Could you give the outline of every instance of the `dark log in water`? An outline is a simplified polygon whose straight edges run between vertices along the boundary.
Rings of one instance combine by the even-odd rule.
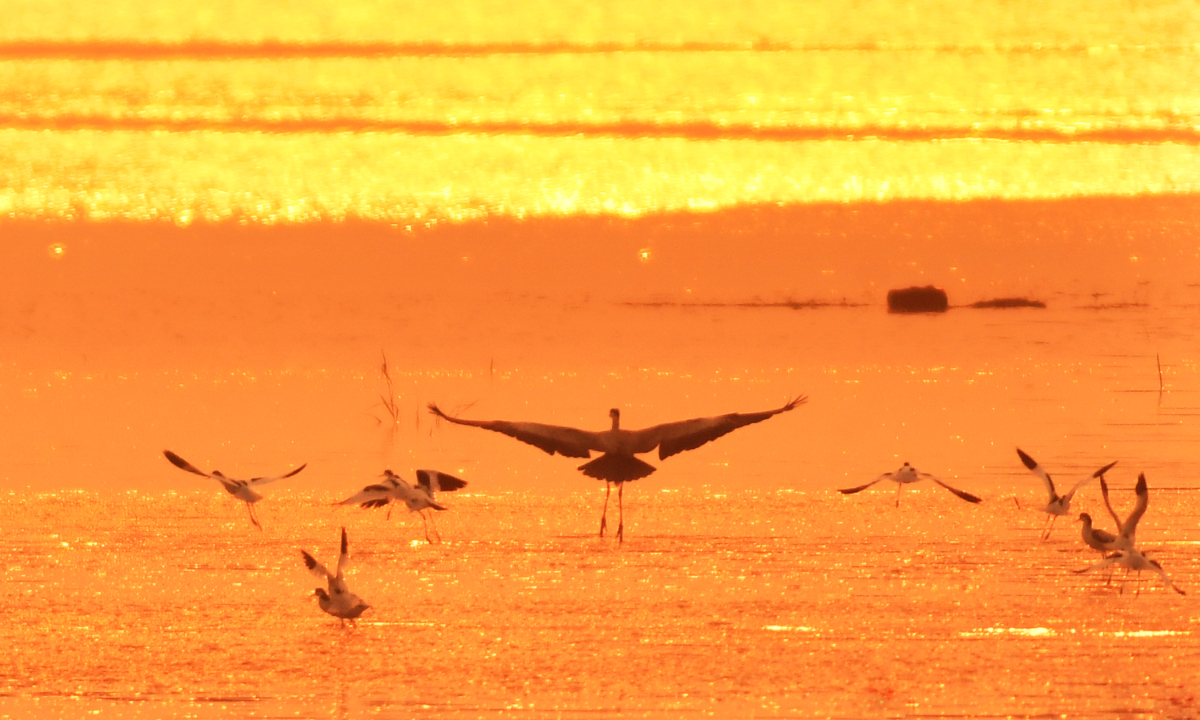
[[[929,286],[890,290],[887,296],[888,308],[889,312],[896,313],[945,312],[948,308],[948,299],[945,290]]]

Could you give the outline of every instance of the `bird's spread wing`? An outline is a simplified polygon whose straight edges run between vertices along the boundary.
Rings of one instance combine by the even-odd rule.
[[[1173,583],[1169,578],[1160,564],[1154,560],[1147,560],[1152,569],[1159,574],[1161,578],[1167,586],[1174,590],[1179,594],[1186,595],[1185,591],[1184,591]]]
[[[420,469],[416,471],[418,483],[432,498],[436,492],[451,492],[465,487],[467,482],[436,470]]]
[[[1148,489],[1144,474],[1143,472],[1139,477],[1138,483],[1135,487],[1135,492],[1137,498],[1135,508],[1127,518],[1124,523],[1120,523],[1120,535],[1130,540],[1131,544],[1136,533],[1136,528],[1139,521],[1146,511],[1148,504]]]
[[[291,477],[297,474],[306,468],[306,463],[283,475],[270,477],[264,477],[252,478],[246,482],[250,485],[260,485]]]
[[[1031,457],[1019,448],[1017,448],[1017,452],[1024,465],[1028,469],[1041,479],[1047,490],[1052,503],[1058,497],[1051,476]]]
[[[380,507],[387,504],[393,496],[394,486],[383,484],[374,484],[366,487],[354,495],[338,503],[342,505],[362,505],[365,507]]]
[[[662,424],[632,432],[632,453],[649,452],[658,446],[660,459],[665,459],[678,453],[697,448],[741,427],[760,422],[780,413],[788,411],[806,402],[807,398],[801,395],[777,409],[752,413],[732,413],[715,417],[699,418]]]
[[[1113,508],[1110,501],[1108,488],[1106,480],[1103,476],[1100,479],[1102,496],[1106,507],[1110,515],[1113,519],[1119,532],[1123,525],[1118,515]]]
[[[1078,482],[1070,491],[1063,496],[1068,501],[1073,498],[1074,494],[1097,477],[1097,475],[1091,475]]]
[[[845,489],[839,489],[839,492],[846,494],[853,494],[864,490],[883,480],[891,478],[892,473],[886,473],[861,486]]]
[[[1064,497],[1069,501],[1075,493],[1096,478],[1103,478],[1104,474],[1116,464],[1116,460],[1098,470],[1090,476],[1085,478],[1076,484]]]
[[[558,454],[568,457],[585,458],[590,457],[590,450],[603,450],[601,434],[568,427],[528,422],[493,421],[480,421],[457,418],[448,415],[439,409],[436,404],[430,403],[428,407],[431,413],[452,423],[483,428],[504,434],[526,443],[531,444],[549,454]]]
[[[164,455],[172,464],[181,469],[205,477],[213,477],[209,474],[198,469],[179,456],[169,450],[164,450]]]
[[[1079,570],[1071,570],[1078,574],[1089,572],[1106,568],[1118,563],[1122,558],[1121,554],[1117,553],[1090,566]]]
[[[981,503],[981,498],[967,492],[956,489],[946,484],[937,478],[926,473],[919,473],[923,477],[927,477],[937,484],[953,493],[960,498],[969,502],[976,503]]]
[[[316,577],[322,580],[331,580],[332,576],[326,568],[310,554],[307,551],[301,550],[302,555],[307,569]]]

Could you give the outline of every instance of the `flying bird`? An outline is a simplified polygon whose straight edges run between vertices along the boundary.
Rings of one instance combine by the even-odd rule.
[[[1144,473],[1140,473],[1135,489],[1136,500],[1134,508],[1123,522],[1113,509],[1109,499],[1108,487],[1104,477],[1100,477],[1102,495],[1108,510],[1118,527],[1118,535],[1114,537],[1110,550],[1129,550],[1134,548],[1136,544],[1136,531],[1138,523],[1145,513],[1148,506],[1148,488]]]
[[[1116,461],[1105,466],[1086,478],[1077,483],[1071,490],[1064,495],[1058,495],[1050,475],[1029,455],[1017,447],[1017,452],[1024,466],[1041,479],[1048,493],[1049,501],[1047,505],[1039,508],[1048,515],[1042,534],[1042,541],[1048,539],[1057,517],[1069,514],[1071,502],[1075,493],[1092,480],[1101,477],[1116,464]]]
[[[972,503],[981,503],[981,498],[969,493],[953,488],[931,474],[919,471],[906,461],[901,468],[893,472],[886,473],[881,475],[865,485],[847,489],[838,489],[841,493],[849,495],[862,491],[884,480],[890,480],[897,483],[897,489],[895,505],[899,506],[900,491],[904,485],[927,479],[931,480],[960,498]]]
[[[431,413],[450,422],[495,431],[532,445],[551,455],[557,454],[574,458],[591,458],[591,450],[603,454],[578,467],[585,475],[606,481],[606,493],[600,528],[600,537],[604,535],[606,528],[606,513],[612,484],[618,485],[619,518],[617,539],[623,543],[623,484],[651,475],[657,469],[634,455],[650,452],[657,448],[660,460],[697,448],[741,427],[760,422],[780,413],[786,412],[806,402],[807,398],[801,394],[778,409],[752,413],[737,413],[665,423],[638,430],[621,429],[619,409],[610,409],[611,429],[602,431],[589,431],[568,427],[529,422],[467,420],[448,415],[431,402],[428,407]]]
[[[1106,506],[1118,527],[1117,535],[1093,526],[1092,518],[1086,513],[1081,513],[1079,519],[1083,524],[1081,533],[1084,543],[1100,552],[1103,558],[1107,558],[1109,553],[1126,552],[1135,550],[1136,528],[1148,505],[1148,489],[1144,474],[1142,473],[1135,488],[1136,500],[1135,508],[1125,520],[1122,522],[1110,503],[1107,484],[1104,476],[1100,477],[1102,493]],[[1111,573],[1108,581],[1111,582]]]
[[[321,588],[315,588],[314,593],[322,610],[331,615],[340,619],[343,627],[347,619],[354,620],[371,607],[359,597],[350,591],[344,579],[344,571],[349,564],[348,541],[347,534],[343,526],[341,530],[341,546],[335,573],[330,573],[327,568],[306,551],[300,551],[307,569],[317,578],[327,581],[328,590]]]
[[[165,450],[164,455],[175,466],[186,471],[202,476],[218,480],[227,492],[246,503],[251,521],[257,527],[262,530],[254,509],[254,504],[264,498],[257,492],[252,488],[293,476],[305,469],[306,463],[284,475],[269,477],[261,477],[244,480],[233,479],[216,470],[211,473],[206,473],[198,469],[179,456],[169,450]]]
[[[1166,585],[1181,595],[1187,594],[1172,582],[1166,574],[1160,563],[1148,557],[1142,552],[1136,549],[1130,549],[1118,552],[1086,568],[1079,570],[1074,570],[1075,573],[1083,573],[1115,566],[1126,567],[1124,568],[1138,572],[1138,595],[1141,587],[1140,573],[1144,570],[1149,570],[1157,573]],[[1121,589],[1123,593],[1123,584]]]
[[[349,498],[338,503],[340,505],[358,505],[364,508],[377,508],[389,505],[388,516],[390,520],[391,502],[403,502],[411,512],[416,512],[420,514],[425,524],[425,533],[427,541],[432,543],[429,533],[429,526],[432,522],[432,515],[427,519],[426,510],[430,509],[444,512],[447,508],[433,500],[437,492],[450,492],[458,490],[466,486],[468,482],[436,470],[417,470],[417,485],[411,485],[390,470],[384,470],[382,482],[370,485]],[[440,537],[434,524],[434,533],[440,541]]]

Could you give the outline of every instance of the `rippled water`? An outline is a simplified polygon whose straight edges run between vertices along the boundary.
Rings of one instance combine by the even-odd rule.
[[[761,2],[750,8],[705,2],[655,10],[628,4],[552,9],[536,2],[497,9],[482,0],[400,10],[361,0],[337,12],[299,2],[287,12],[247,0],[223,3],[220,14],[162,9],[150,13],[123,1],[101,16],[74,0],[35,6],[21,0],[0,36],[0,219],[265,225],[364,221],[420,230],[437,223],[504,218],[600,216],[638,217],[666,211],[705,211],[754,204],[1189,194],[1200,188],[1200,102],[1191,79],[1198,55],[1193,8],[1187,2],[1166,2],[1148,10],[1110,2],[1013,8],[1011,3],[975,3],[969,12],[938,1],[910,7],[881,2],[858,5],[850,18],[837,5]]]
[[[810,491],[661,491],[648,482],[631,486],[625,509],[631,525],[624,546],[593,536],[602,493],[476,493],[447,500],[454,508],[437,517],[443,543],[426,545],[417,517],[327,508],[333,497],[281,491],[260,505],[265,531],[253,530],[237,502],[206,493],[124,494],[60,493],[5,500],[5,579],[12,602],[3,634],[8,653],[0,707],[54,718],[119,712],[124,716],[452,717],[733,716],[956,716],[1069,714],[1074,717],[1194,717],[1200,707],[1192,680],[1200,667],[1200,625],[1191,596],[1176,595],[1157,581],[1073,574],[1098,558],[1078,541],[1077,526],[1061,521],[1048,542],[1038,542],[1043,515],[1013,503],[1039,499],[1029,476],[973,507],[931,485],[906,490],[897,510],[890,487],[858,497]],[[1151,507],[1138,532],[1182,589],[1200,593],[1200,513],[1193,492],[1151,489]],[[343,523],[351,537],[351,586],[373,606],[351,630],[317,610],[298,548],[332,559]],[[1128,507],[1131,473],[1113,473],[1115,502]],[[1095,487],[1076,503],[1102,516]]]
[[[19,716],[77,717],[80,711],[139,716],[437,717],[948,716],[1196,717],[1200,579],[1195,301],[1102,308],[1087,296],[1077,306],[1011,312],[958,309],[939,317],[891,317],[875,306],[807,310],[604,305],[521,311],[526,323],[496,331],[529,354],[518,367],[418,370],[414,360],[393,361],[404,418],[391,432],[377,421],[378,372],[293,370],[4,373],[5,404],[19,421],[5,438],[10,491],[0,499],[4,582],[13,601],[2,639],[10,651],[0,679],[0,710]],[[506,416],[597,427],[616,397],[633,425],[731,409],[755,410],[797,391],[810,394],[809,405],[665,462],[625,494],[626,543],[595,537],[604,491],[565,461],[491,433],[419,420],[423,402],[434,399],[471,417]],[[1019,444],[1067,485],[1110,460],[1114,505],[1127,513],[1137,473],[1146,472],[1152,495],[1137,537],[1188,595],[1174,594],[1157,579],[1072,573],[1098,561],[1066,517],[1042,543],[1044,492],[1015,456]],[[411,477],[411,467],[439,467],[472,483],[436,520],[443,543],[426,544],[419,519],[329,506],[368,482],[386,464]],[[374,606],[351,630],[318,611],[298,549],[332,561],[340,525],[351,537],[351,587]],[[167,445],[199,465],[240,475],[276,472],[306,460],[306,472],[265,489],[259,533],[239,502],[161,459]],[[623,368],[569,335],[532,332],[545,318],[573,317],[605,339],[641,336],[644,365]],[[985,499],[973,506],[926,482],[896,493],[889,483],[851,497],[837,493],[905,460]],[[1073,507],[1109,524],[1095,484],[1081,491]],[[41,482],[114,489],[39,492]],[[1154,354],[1165,364],[1161,394]],[[883,350],[910,342],[903,355]]]
[[[1044,2],[807,3],[556,4],[459,0],[413,7],[380,2],[179,4],[6,0],[0,38],[0,559],[10,605],[0,672],[0,716],[27,717],[918,717],[941,716],[1198,717],[1200,357],[1196,20],[1192,3]],[[565,461],[491,433],[431,421],[428,401],[463,415],[603,428],[614,405],[628,426],[775,407],[802,392],[808,405],[668,461],[625,493],[626,543],[595,537],[604,491]],[[1067,517],[1041,542],[1043,490],[1015,457],[1020,445],[1066,484],[1113,460],[1113,500],[1124,513],[1138,472],[1147,474],[1152,500],[1137,537],[1188,595],[1177,595],[1157,579],[1072,573],[1097,561]],[[388,468],[439,467],[471,482],[437,519],[444,543],[426,544],[418,519],[330,507]],[[351,534],[351,586],[374,606],[352,629],[318,611],[299,549],[332,561],[341,525]],[[171,468],[163,449],[235,476],[267,475],[308,462],[305,472],[266,489],[260,533],[216,484]],[[934,485],[839,494],[907,461],[985,499],[970,506]],[[954,310],[938,316],[887,315],[886,290],[926,282],[948,288]],[[977,310],[970,303],[1010,295],[1045,301],[1046,309]],[[1106,518],[1094,486],[1082,490],[1074,510]]]

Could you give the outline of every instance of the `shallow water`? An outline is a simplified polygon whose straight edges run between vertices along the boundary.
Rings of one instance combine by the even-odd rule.
[[[1200,278],[1195,13],[1192,3],[922,2],[807,3],[557,4],[468,0],[411,6],[228,0],[212,7],[70,0],[7,0],[0,41],[0,564],[11,601],[0,671],[0,717],[830,717],[1027,716],[1196,718],[1200,463]],[[804,392],[807,405],[667,461],[625,494],[627,542],[595,537],[604,490],[565,461],[491,433],[431,421],[427,402],[470,418],[524,419],[598,429],[617,406],[627,427],[778,406]],[[1043,489],[1016,459],[1019,445],[1068,485],[1110,461],[1114,503],[1127,512],[1137,474],[1146,473],[1152,496],[1137,537],[1189,595],[1177,595],[1159,580],[1072,574],[1097,561],[1067,517],[1041,543]],[[330,507],[390,468],[409,478],[414,467],[437,467],[471,482],[437,519],[444,543],[427,544],[418,519]],[[331,561],[340,525],[351,533],[351,583],[374,607],[351,629],[319,612],[298,549]],[[201,467],[248,478],[309,463],[304,472],[265,489],[261,533],[219,488],[164,461],[168,447]],[[932,484],[838,495],[906,461],[984,499],[970,506]],[[886,291],[926,283],[947,288],[954,310],[938,317],[887,315]],[[970,302],[1017,295],[1046,302],[1046,309],[970,310]],[[1074,505],[1109,527],[1094,485]]]
[[[346,368],[356,356],[373,357],[371,343],[322,340],[328,329],[300,323],[329,354],[326,369],[255,369],[5,371],[5,402],[18,421],[4,439],[11,491],[0,500],[6,586],[14,596],[0,710],[14,716],[140,715],[338,717],[867,716],[1195,717],[1200,557],[1195,303],[1103,308],[1084,296],[1040,311],[957,310],[937,317],[888,316],[879,306],[788,309],[525,303],[516,325],[422,326],[434,348],[441,333],[489,333],[500,366],[420,368],[418,351],[392,366],[402,420],[392,427],[376,399],[385,387],[378,370]],[[625,493],[626,543],[595,537],[604,491],[565,460],[491,433],[431,422],[422,407],[430,399],[470,417],[510,416],[593,427],[615,403],[632,426],[713,412],[769,408],[800,391],[811,399],[799,409],[667,461]],[[1073,574],[1097,561],[1067,517],[1041,543],[1043,489],[1015,457],[1019,444],[1068,486],[1108,461],[1116,510],[1127,513],[1138,472],[1148,476],[1152,500],[1137,537],[1187,595],[1176,595],[1157,578]],[[386,465],[411,478],[412,467],[438,467],[472,483],[436,520],[443,542],[427,545],[418,517],[329,507],[371,480]],[[351,536],[352,587],[374,606],[352,630],[317,609],[298,548],[331,561],[341,525]],[[239,476],[274,473],[307,461],[305,472],[263,490],[262,533],[251,528],[242,504],[161,459],[166,446],[199,465]],[[860,484],[906,460],[985,500],[976,507],[927,482],[895,492],[890,483],[847,497],[834,489]],[[1110,525],[1094,484],[1079,492],[1073,509]],[[597,348],[631,348],[635,336],[642,364],[626,366]],[[572,317],[582,331],[536,332],[545,317]],[[192,346],[153,341],[169,360]],[[57,482],[107,490],[40,492]]]
[[[1200,621],[1190,596],[1175,595],[1155,577],[1134,581],[1071,573],[1097,561],[1065,520],[1041,543],[1042,513],[1017,507],[1012,494],[988,493],[983,505],[971,506],[932,486],[907,489],[895,509],[891,488],[856,496],[800,491],[663,491],[639,482],[626,496],[628,540],[622,545],[593,536],[602,493],[478,493],[452,498],[453,509],[436,518],[443,543],[427,545],[417,516],[328,508],[332,496],[282,491],[260,505],[265,531],[253,530],[238,503],[206,493],[124,494],[63,493],[7,499],[4,505],[6,583],[15,597],[3,638],[10,650],[0,708],[61,718],[91,711],[139,716],[439,717],[744,716],[902,717],[1070,714],[1075,717],[1194,717],[1198,709],[1191,681],[1200,666]],[[1138,532],[1180,587],[1193,592],[1200,577],[1198,514],[1194,493],[1151,490],[1151,507]],[[330,561],[342,523],[351,537],[351,587],[374,605],[353,629],[317,610],[298,548]],[[1102,516],[1094,488],[1076,503]],[[1116,482],[1117,507],[1128,505],[1128,482]],[[1032,503],[1038,494],[1029,486],[1014,495]]]

